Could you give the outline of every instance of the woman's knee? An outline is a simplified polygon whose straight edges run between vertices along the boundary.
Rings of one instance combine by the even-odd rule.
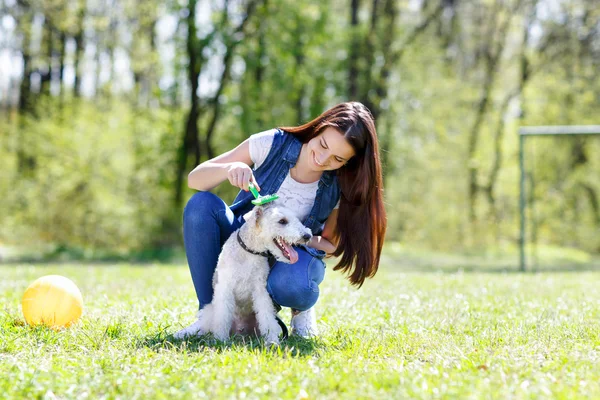
[[[326,265],[320,258],[315,257],[311,257],[311,260],[308,266],[308,271],[307,269],[309,287],[314,291],[318,292],[319,288],[318,287],[324,278]]]
[[[290,307],[300,311],[305,311],[309,309],[315,305],[318,300],[319,294],[318,287],[316,291],[312,290],[306,291],[299,296],[294,303],[291,304]]]
[[[211,192],[201,191],[194,194],[188,201],[184,209],[183,214],[184,223],[194,225],[196,226],[201,225],[205,222],[205,217],[213,216],[224,207],[225,203],[217,196]]]
[[[287,264],[275,265],[269,276],[267,284],[267,288],[273,300],[282,306],[289,307],[303,311],[312,307],[317,302],[319,295],[319,284],[323,281],[325,269],[324,263],[318,258],[314,257],[302,250],[298,250],[299,254],[299,260],[296,264],[290,265]]]
[[[316,289],[301,285],[286,285],[282,287],[276,284],[274,285],[269,282],[268,281],[267,288],[271,296],[276,303],[284,307],[288,307],[303,311],[307,310],[316,304],[319,296],[319,290],[317,285]]]

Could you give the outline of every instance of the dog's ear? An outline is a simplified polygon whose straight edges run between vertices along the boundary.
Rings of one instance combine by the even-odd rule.
[[[247,222],[249,222],[253,217],[256,225],[258,228],[260,221],[264,214],[264,211],[263,206],[256,206],[251,210],[243,215],[243,219]]]
[[[264,211],[262,206],[256,206],[255,209],[255,222],[257,227],[259,226],[261,218],[263,217]]]

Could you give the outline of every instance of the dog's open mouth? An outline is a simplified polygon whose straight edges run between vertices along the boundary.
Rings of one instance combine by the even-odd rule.
[[[292,264],[298,261],[298,254],[291,244],[288,243],[280,237],[276,237],[278,238],[273,239],[274,242],[281,251],[285,258],[287,258]]]

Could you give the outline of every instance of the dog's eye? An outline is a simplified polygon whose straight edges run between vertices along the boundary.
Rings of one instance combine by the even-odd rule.
[[[279,219],[279,223],[283,225],[286,225],[288,222],[288,220],[284,218],[283,217],[280,221]]]

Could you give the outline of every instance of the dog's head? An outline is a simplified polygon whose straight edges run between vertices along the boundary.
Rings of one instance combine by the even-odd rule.
[[[291,210],[272,203],[266,205],[254,207],[247,219],[247,224],[250,224],[253,234],[258,237],[268,251],[279,261],[292,264],[298,261],[298,255],[296,251],[292,246],[295,245],[308,243],[312,237],[312,233],[310,229],[304,226]]]

